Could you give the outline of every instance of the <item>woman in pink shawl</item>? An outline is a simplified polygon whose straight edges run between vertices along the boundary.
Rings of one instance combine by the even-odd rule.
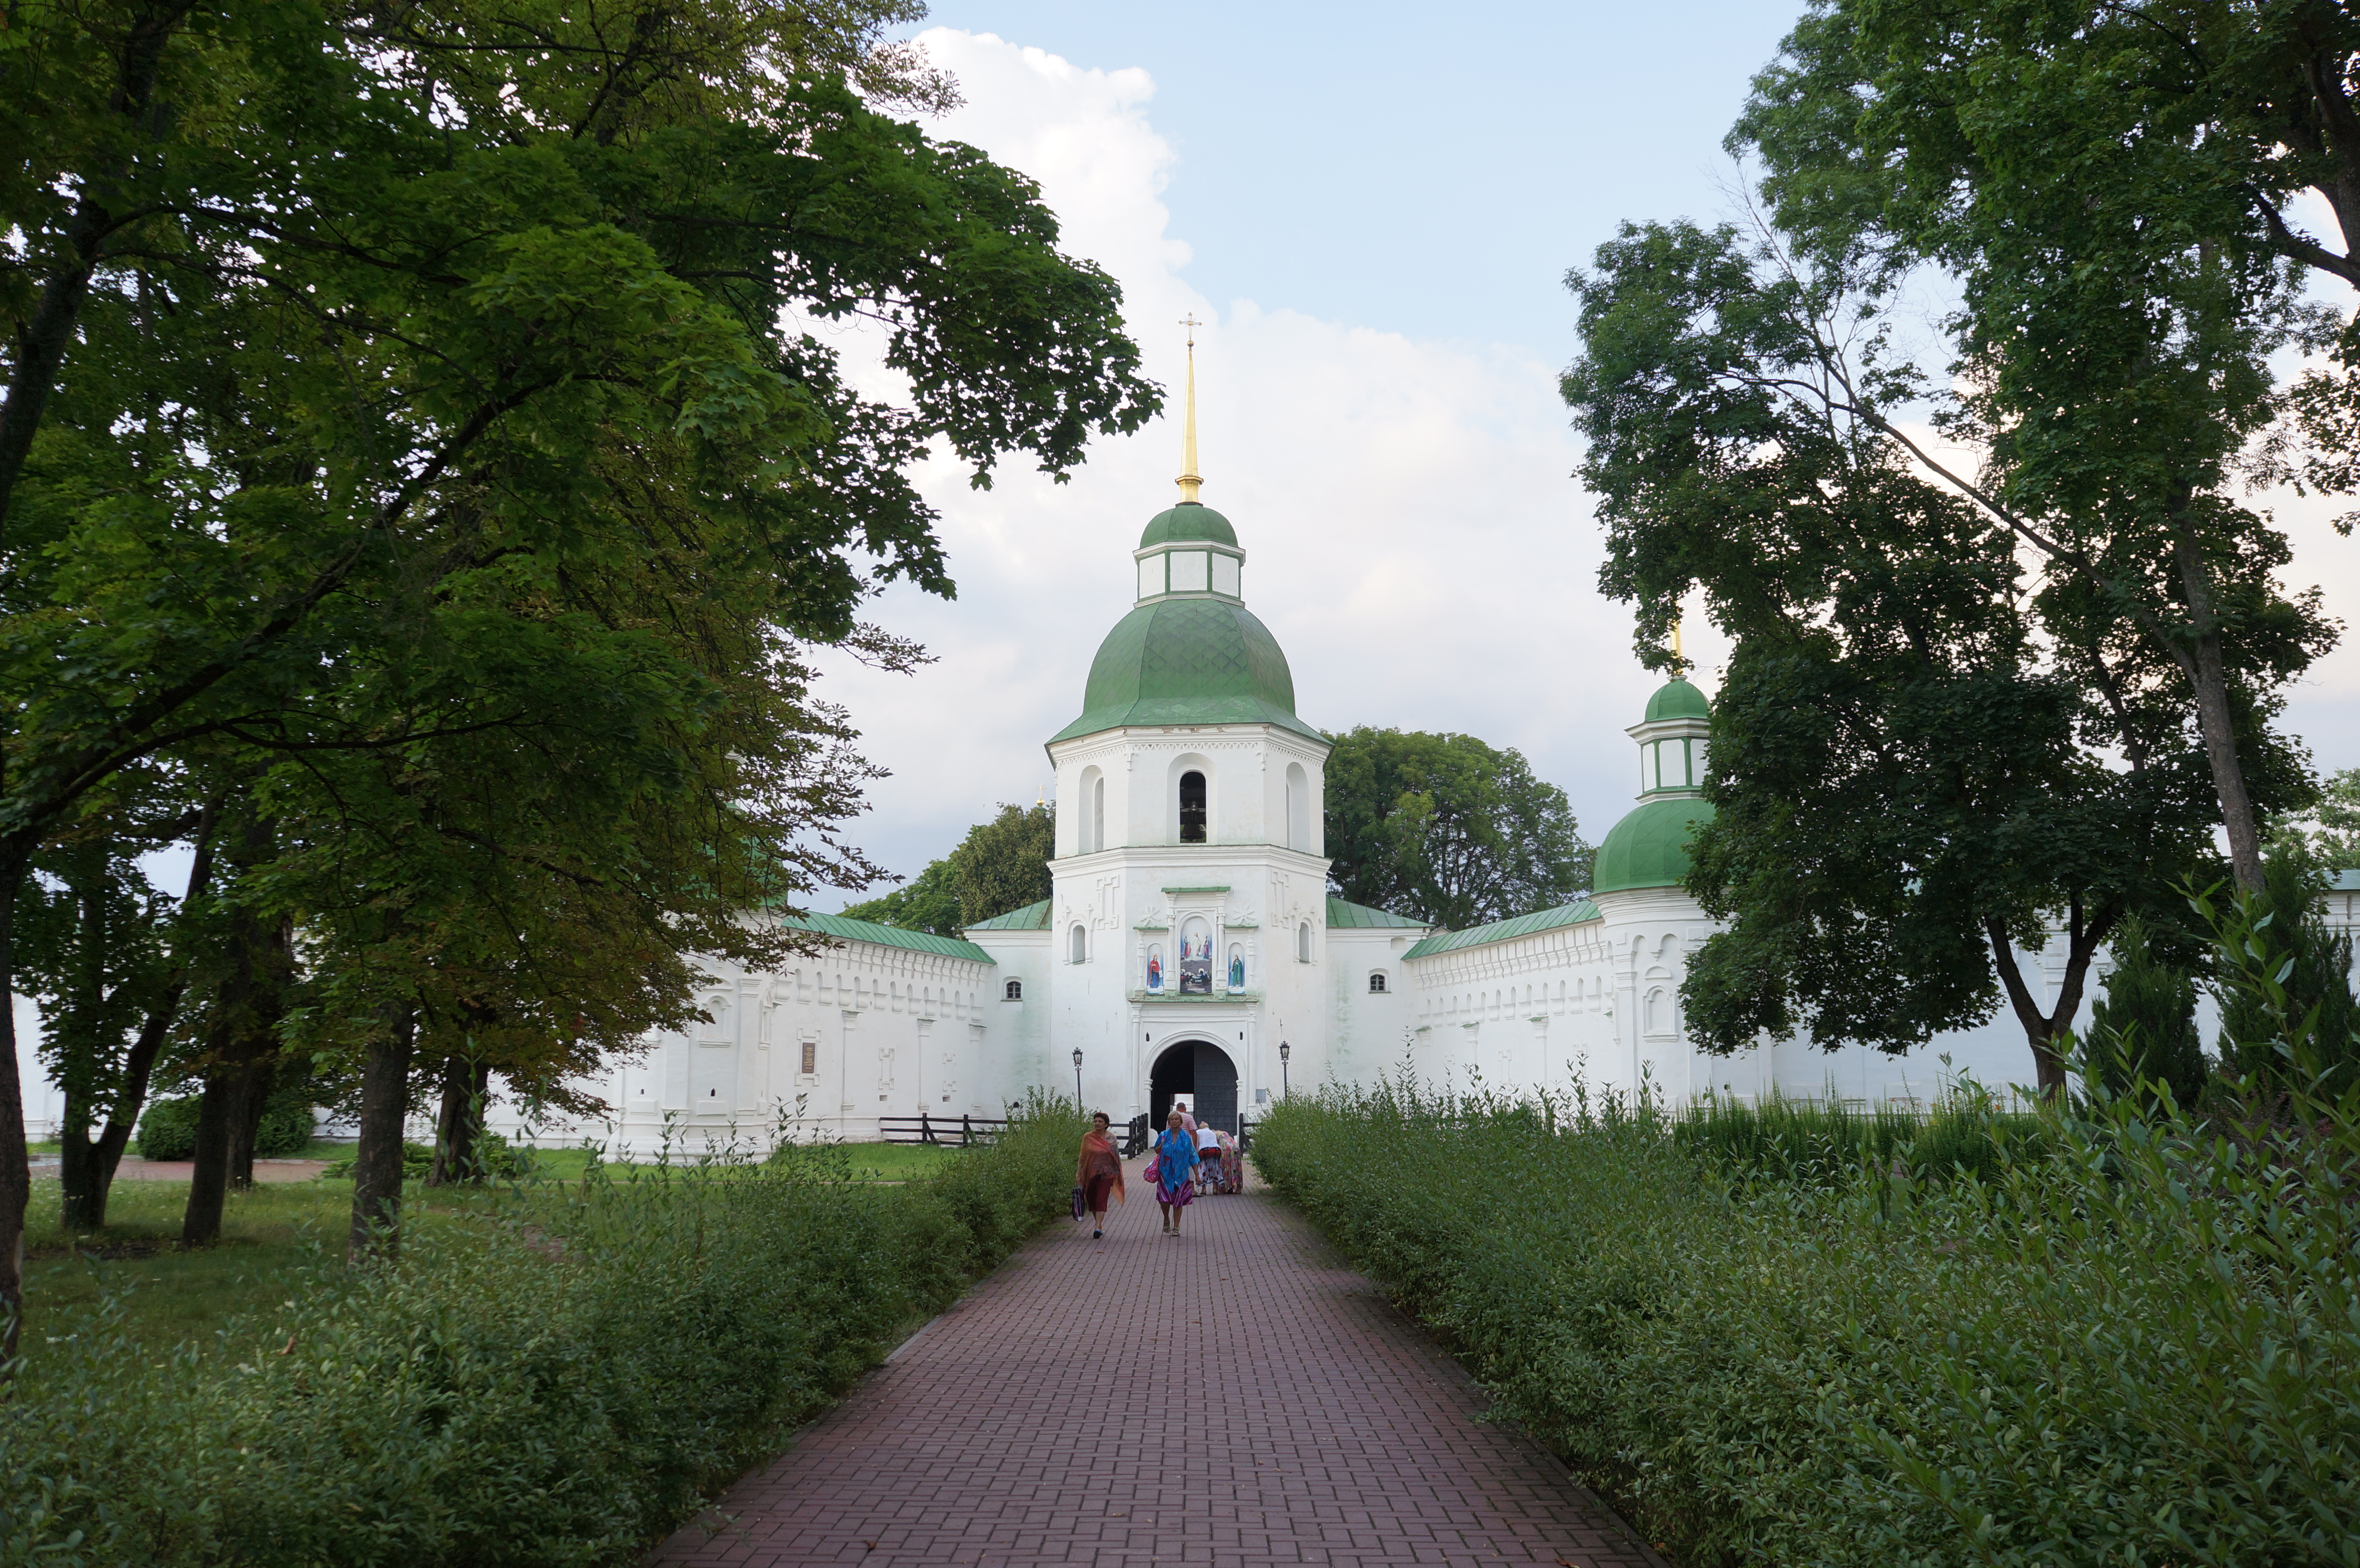
[[[1110,1136],[1110,1119],[1106,1112],[1095,1113],[1091,1129],[1082,1139],[1075,1184],[1084,1190],[1086,1204],[1093,1221],[1092,1239],[1102,1239],[1109,1196],[1116,1204],[1126,1201],[1120,1156]]]

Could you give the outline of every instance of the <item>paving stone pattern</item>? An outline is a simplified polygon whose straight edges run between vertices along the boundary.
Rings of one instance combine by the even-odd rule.
[[[1479,1421],[1483,1399],[1466,1376],[1289,1211],[1263,1193],[1202,1198],[1186,1210],[1183,1239],[1166,1240],[1132,1164],[1128,1207],[1116,1209],[1104,1242],[1062,1221],[911,1341],[769,1468],[750,1475],[656,1552],[653,1563],[708,1568],[808,1563],[1018,1565],[1536,1563],[1588,1568],[1661,1568],[1661,1562],[1540,1447],[1509,1427]],[[1171,1410],[1181,1399],[1223,1428],[1172,1454]]]

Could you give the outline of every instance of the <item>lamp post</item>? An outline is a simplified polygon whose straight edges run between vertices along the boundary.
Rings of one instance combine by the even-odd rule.
[[[1071,1055],[1076,1076],[1076,1105],[1077,1114],[1083,1107],[1083,1102],[1081,1072],[1084,1053],[1080,1048],[1076,1048]]]
[[[1282,1067],[1282,1098],[1291,1097],[1291,1083],[1288,1077],[1288,1062],[1291,1053],[1291,1047],[1284,1039],[1279,1047],[1278,1053]]]

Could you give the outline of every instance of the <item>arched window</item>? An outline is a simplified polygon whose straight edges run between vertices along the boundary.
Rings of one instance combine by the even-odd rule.
[[[1285,774],[1286,844],[1291,850],[1309,854],[1312,849],[1311,824],[1311,789],[1307,774],[1300,764],[1290,764]]]
[[[1644,1029],[1650,1035],[1668,1032],[1668,1007],[1665,991],[1659,988],[1649,991],[1644,1001]]]
[[[1084,925],[1077,922],[1071,927],[1069,943],[1069,959],[1072,964],[1081,964],[1087,961],[1087,932]]]
[[[1090,827],[1088,847],[1092,852],[1107,848],[1106,827],[1106,780],[1102,775],[1093,781],[1090,802]]]
[[[1298,929],[1298,962],[1307,964],[1312,963],[1312,942],[1311,928],[1307,922],[1303,922]]]
[[[1011,978],[1005,983],[1004,995],[1005,1000],[1019,1001],[1022,999],[1022,987],[1021,979]]]
[[[1368,992],[1373,995],[1388,993],[1388,979],[1385,972],[1378,971],[1370,973],[1368,983]]]
[[[1180,841],[1185,844],[1201,844],[1207,842],[1207,781],[1203,773],[1192,770],[1183,774],[1179,782]]]

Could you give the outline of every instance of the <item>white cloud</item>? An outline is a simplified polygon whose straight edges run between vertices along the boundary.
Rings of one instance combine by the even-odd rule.
[[[1197,332],[1203,498],[1232,519],[1249,553],[1245,596],[1290,656],[1302,716],[1327,728],[1363,723],[1467,732],[1524,750],[1542,774],[1569,789],[1587,833],[1597,838],[1632,801],[1636,756],[1625,735],[1655,682],[1629,656],[1630,614],[1596,594],[1597,534],[1570,473],[1578,455],[1550,365],[1526,347],[1434,342],[1197,295],[1184,279],[1190,248],[1171,235],[1161,193],[1179,160],[1148,117],[1153,85],[1143,71],[1096,71],[993,38],[935,28],[923,41],[960,80],[968,105],[933,127],[1033,177],[1063,223],[1065,248],[1102,265],[1123,284],[1129,325],[1171,398],[1172,416],[1132,438],[1100,441],[1067,486],[1013,471],[980,495],[946,462],[920,476],[943,521],[960,598],[947,604],[897,590],[877,607],[878,619],[923,639],[941,661],[912,679],[835,666],[832,695],[850,703],[869,754],[890,770],[857,836],[896,870],[913,872],[1000,800],[1031,801],[1051,779],[1042,743],[1079,712],[1084,681],[1100,638],[1131,605],[1130,552],[1147,519],[1175,499],[1184,315],[1211,322]]]

